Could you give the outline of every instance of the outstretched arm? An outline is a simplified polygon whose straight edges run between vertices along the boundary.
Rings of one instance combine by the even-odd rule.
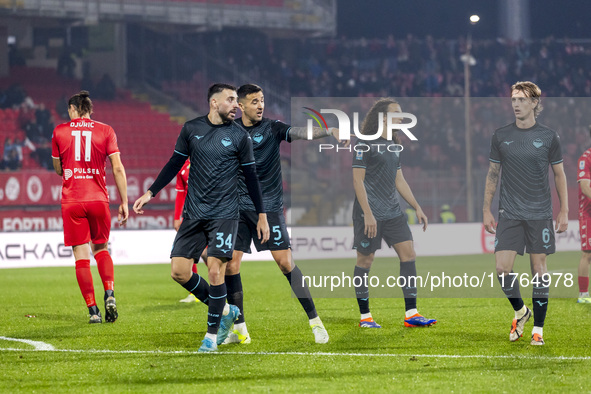
[[[398,168],[396,176],[396,188],[401,197],[416,211],[416,215],[419,223],[423,224],[423,232],[427,229],[428,224],[428,220],[422,209],[416,200],[409,186],[404,177],[401,169]]]
[[[334,127],[326,129],[318,127],[312,127],[312,139],[316,140],[317,139],[324,138],[332,135],[339,143],[344,142],[339,139],[339,129]],[[303,140],[308,139],[308,128],[300,127],[291,127],[289,130],[289,134],[292,140]],[[350,139],[344,141],[347,147],[349,145]]]
[[[147,192],[135,201],[133,208],[136,214],[143,214],[142,207],[145,205],[163,188],[176,176],[186,161],[187,157],[175,151],[167,164],[163,168],[154,182],[150,187]]]
[[[304,127],[291,127],[289,130],[289,134],[292,140],[299,140],[308,139],[308,128]],[[312,127],[312,139],[317,139],[327,137],[333,135],[332,130],[333,128],[326,129],[318,127]],[[336,130],[338,134],[338,129],[336,129]]]
[[[496,225],[494,217],[491,211],[491,207],[493,198],[496,192],[501,167],[500,163],[490,162],[487,176],[486,181],[484,197],[483,210],[483,222],[486,231],[492,234],[496,233]]]

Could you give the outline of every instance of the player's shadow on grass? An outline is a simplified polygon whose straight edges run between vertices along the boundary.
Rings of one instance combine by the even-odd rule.
[[[136,311],[147,312],[162,312],[179,311],[198,310],[202,310],[207,312],[207,306],[204,304],[195,302],[189,303],[181,303],[176,299],[173,300],[169,299],[163,299],[161,300],[156,300],[150,305],[137,308]]]
[[[357,363],[351,362],[350,367],[337,372],[330,366],[316,366],[314,371],[305,371],[287,372],[283,370],[275,372],[262,372],[258,371],[245,373],[251,368],[244,366],[239,374],[229,372],[214,376],[210,373],[197,374],[189,373],[183,374],[179,373],[174,376],[174,384],[199,385],[214,387],[218,384],[228,384],[230,379],[243,383],[248,382],[255,384],[263,382],[291,382],[305,381],[308,379],[318,381],[325,381],[329,375],[331,379],[348,379],[352,377],[366,378],[368,373],[367,368],[360,368]],[[377,378],[381,375],[389,377],[395,376],[400,380],[406,379],[411,380],[416,379],[417,373],[426,374],[432,374],[437,377],[446,372],[453,374],[460,372],[482,373],[483,364],[487,365],[487,369],[500,373],[514,372],[515,366],[503,359],[495,360],[446,360],[416,357],[401,357],[396,364],[392,363],[386,368],[371,371],[372,376]],[[151,364],[146,360],[146,369],[150,371],[152,376],[148,378],[124,377],[113,377],[109,383],[125,385],[134,384],[152,388],[156,385],[165,384],[169,386],[171,382],[169,375],[157,376],[161,373],[157,364]],[[226,368],[228,362],[236,362],[237,354],[227,354],[228,358],[221,353],[214,355],[200,355],[184,361],[199,369],[200,364],[209,371],[214,364]],[[534,373],[547,366],[547,362],[539,362],[520,367],[521,372],[530,371]],[[243,357],[253,358],[252,354]],[[450,362],[456,365],[449,366]]]

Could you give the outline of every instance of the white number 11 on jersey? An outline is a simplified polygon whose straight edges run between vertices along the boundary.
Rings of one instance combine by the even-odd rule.
[[[91,138],[92,132],[88,131],[72,130],[71,135],[75,137],[75,161],[81,161],[81,133],[85,140],[85,153],[84,160],[88,162],[91,160]]]

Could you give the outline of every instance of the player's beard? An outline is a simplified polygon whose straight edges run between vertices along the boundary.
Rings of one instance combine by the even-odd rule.
[[[234,111],[233,115],[230,110],[229,112],[225,113],[219,113],[219,115],[223,123],[228,123],[234,120],[236,114]]]

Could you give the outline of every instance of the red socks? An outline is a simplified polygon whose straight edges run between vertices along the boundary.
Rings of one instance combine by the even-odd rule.
[[[88,307],[96,306],[94,291],[93,281],[90,268],[90,260],[79,260],[75,262],[76,270],[76,275],[79,287],[83,296]]]
[[[104,250],[94,255],[95,261],[96,259],[98,269],[105,291],[110,290],[114,290],[114,275],[113,262],[110,255],[108,251]]]
[[[96,305],[93,282],[90,266],[90,260],[79,260],[75,262],[76,270],[76,275],[79,287],[87,305],[89,308]],[[105,291],[114,290],[114,275],[113,262],[108,251],[105,250],[98,253],[94,256],[97,263],[98,269]]]
[[[584,293],[588,292],[589,282],[589,277],[585,277],[579,276],[578,279],[579,288],[579,292]]]

